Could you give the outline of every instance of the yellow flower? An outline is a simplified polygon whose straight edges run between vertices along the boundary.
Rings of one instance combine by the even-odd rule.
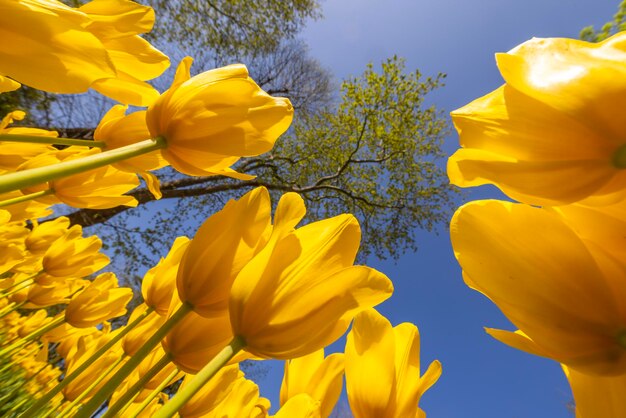
[[[93,82],[99,79],[115,77],[117,72],[101,42],[84,27],[91,22],[86,15],[55,0],[20,0],[4,2],[0,20],[3,42],[0,51],[0,73],[20,82],[41,90],[59,93],[74,93],[85,92]]]
[[[105,150],[114,149],[142,141],[150,138],[150,133],[147,127],[145,117],[147,111],[140,111],[125,115],[127,106],[117,105],[109,110],[100,121],[94,133],[94,139],[98,141],[103,141],[106,145]],[[166,166],[167,162],[162,157],[160,151],[154,151],[149,153],[113,164],[113,166],[120,170],[141,175],[152,194],[158,199],[161,197],[158,178],[148,171],[159,169]]]
[[[187,373],[196,374],[218,353],[232,340],[233,336],[227,311],[221,315],[210,318],[203,317],[191,311],[181,320],[177,323],[162,342],[163,348],[169,355],[172,362]],[[233,362],[242,361],[247,353],[241,352]]]
[[[145,343],[152,335],[154,331],[160,327],[166,319],[165,317],[160,315],[156,312],[150,312],[139,324],[123,337],[121,344],[126,355],[131,356],[135,354]],[[146,304],[140,304],[132,312],[127,322],[129,324],[135,321],[140,315],[144,314],[148,307]]]
[[[48,144],[30,143],[10,142],[0,141],[0,173],[14,171],[22,164],[35,156],[57,150],[54,146]],[[0,123],[0,134],[6,135],[10,134],[55,137],[59,136],[57,132],[34,128],[20,127],[9,127],[9,125],[15,121],[19,121],[23,120],[26,114],[22,111],[12,111],[5,116]]]
[[[426,372],[420,376],[420,344],[419,333],[414,324],[403,323],[393,328],[387,319],[372,309],[363,312],[356,316],[352,329],[347,338],[345,356],[346,389],[352,412],[356,418],[375,417],[418,417],[426,415],[418,406],[420,398],[438,379],[441,374],[441,364],[436,360],[430,364]]]
[[[331,354],[324,359],[324,350],[321,349],[306,356],[286,361],[284,375],[280,393],[280,405],[285,405],[287,401],[302,393],[308,394],[313,399],[320,402],[319,411],[321,417],[327,417],[331,414],[336,403],[340,396],[343,384],[344,364],[344,355],[340,353]]]
[[[190,78],[189,69],[192,59],[186,58],[179,66],[172,86],[148,108],[146,121],[153,138],[160,136],[165,138],[167,145],[162,151],[164,157],[177,171],[194,176],[202,176],[220,174],[242,179],[250,179],[250,176],[239,174],[228,168],[243,156],[255,156],[270,150],[276,140],[291,124],[293,109],[288,99],[267,95],[249,76],[244,65],[233,65],[205,72]]]
[[[176,289],[176,277],[180,262],[190,242],[187,237],[178,237],[174,242],[167,256],[161,259],[157,265],[146,272],[142,282],[142,295],[146,304],[154,309],[159,315],[163,316],[167,315],[173,295]]]
[[[126,306],[133,296],[133,291],[129,288],[119,288],[117,278],[113,273],[103,273],[96,277],[90,285],[71,299],[65,310],[65,321],[74,326],[82,328],[94,326],[99,324],[107,320],[126,314]]]
[[[234,364],[220,369],[213,378],[198,391],[179,411],[179,415],[183,418],[194,418],[203,416],[219,405],[228,395],[233,389],[236,383],[239,379],[243,379],[243,374],[239,369],[238,365]],[[188,382],[195,376],[188,375],[183,379],[182,387],[185,387]]]
[[[191,304],[198,314],[209,317],[225,314],[228,308],[228,299],[232,283],[239,272],[266,243],[271,230],[271,208],[268,190],[261,187],[249,192],[237,201],[232,200],[227,203],[222,210],[213,215],[200,227],[181,260],[177,278],[177,288],[181,301]]]
[[[157,97],[159,93],[142,81],[159,76],[169,65],[168,58],[136,35],[150,30],[155,15],[150,8],[128,1],[95,0],[75,9],[55,0],[20,0],[5,3],[0,17],[0,25],[4,42],[0,50],[0,74],[38,89],[56,93],[79,93],[87,91],[91,87],[110,97],[128,104],[146,105]],[[19,85],[3,76],[0,80],[0,91],[13,90]]]
[[[60,277],[83,277],[94,273],[108,264],[109,260],[107,256],[99,252],[102,245],[101,240],[96,236],[92,236],[85,238],[82,237],[82,227],[79,225],[74,225],[61,237],[55,241],[51,247],[45,252],[42,263],[44,271],[51,276]]]
[[[391,295],[393,288],[390,280],[380,272],[364,266],[353,266],[361,236],[357,220],[351,215],[343,215],[309,224],[294,231],[295,226],[303,216],[305,210],[303,200],[293,192],[283,196],[277,206],[272,233],[269,243],[242,269],[232,285],[229,306],[231,322],[234,334],[245,342],[245,349],[255,356],[283,359],[300,357],[325,347],[341,336],[347,329],[352,319],[357,313],[380,303]]]
[[[26,299],[28,302],[28,306],[34,306],[39,308],[51,306],[59,304],[67,304],[71,298],[69,297],[84,287],[90,282],[78,279],[62,279],[56,281],[52,284],[47,285],[35,284],[29,288]]]
[[[28,251],[34,254],[44,254],[55,240],[63,236],[70,226],[70,220],[66,217],[62,216],[53,220],[41,223],[35,223],[33,228],[25,240],[25,244]]]
[[[53,195],[37,198],[38,201],[50,204],[61,203],[77,208],[105,209],[123,205],[135,207],[138,203],[135,198],[124,194],[138,186],[139,181],[136,175],[119,170],[112,166],[106,166],[50,181],[47,185],[40,185],[22,190],[27,194],[49,189]],[[57,153],[45,154],[34,158],[20,166],[19,170],[53,165],[61,161],[67,161],[77,159],[86,156],[98,154],[100,151],[96,148],[83,152],[75,148],[69,148]]]
[[[289,399],[279,410],[273,417],[276,418],[320,418],[324,416],[320,412],[320,402],[306,393],[301,393]]]
[[[573,393],[576,410],[576,418],[618,418],[626,416],[626,402],[624,402],[624,395],[626,392],[626,374],[608,377],[590,376],[568,368],[567,366],[563,366],[564,371],[569,381]]]
[[[626,105],[626,33],[621,33],[597,44],[568,39],[533,39],[504,54],[497,54],[498,67],[507,84],[495,91],[453,112],[452,117],[460,136],[461,148],[448,161],[448,173],[452,183],[461,187],[494,184],[511,197],[526,203],[538,205],[555,205],[571,203],[590,197],[611,197],[616,200],[626,197],[626,134],[621,111]]]
[[[158,98],[159,94],[151,85],[145,82],[161,75],[169,66],[169,58],[162,53],[138,35],[148,32],[152,29],[156,17],[153,9],[128,0],[93,0],[76,9],[87,15],[91,22],[86,28],[101,41],[109,56],[117,74],[115,78],[107,78],[95,81],[91,87],[105,96],[112,98],[122,103],[137,106],[147,106]]]
[[[520,331],[516,333],[489,329],[490,334],[500,340],[521,350],[552,358],[581,372],[607,375],[624,373],[626,368],[626,272],[622,263],[598,245],[580,238],[555,211],[499,201],[479,201],[466,204],[458,210],[451,221],[451,238],[457,260],[463,269],[466,283],[492,300]]]

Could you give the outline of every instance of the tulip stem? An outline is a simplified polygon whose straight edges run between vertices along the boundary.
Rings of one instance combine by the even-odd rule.
[[[33,186],[50,181],[69,176],[141,155],[167,147],[164,137],[159,136],[154,139],[150,139],[118,148],[102,152],[92,155],[47,166],[34,168],[6,174],[0,176],[0,194]]]
[[[183,303],[177,311],[167,319],[167,320],[121,368],[117,372],[75,415],[76,418],[89,418],[98,409],[123,381],[129,375],[130,375],[141,362],[152,350],[169,332],[172,328],[190,312],[194,308],[189,304]]]
[[[55,193],[52,189],[45,190],[29,194],[6,200],[0,201],[0,207],[4,207],[19,203],[25,202],[36,199],[40,197],[46,196]]]
[[[172,418],[209,380],[241,350],[246,346],[244,339],[236,335],[231,342],[225,347],[207,364],[200,370],[196,376],[159,410],[152,418]]]
[[[147,316],[154,311],[150,306],[146,311],[125,327],[110,340],[83,362],[71,373],[65,376],[63,380],[42,397],[38,399],[36,403],[31,406],[22,416],[25,417],[36,416],[37,412],[47,405],[47,403],[51,400],[84,371],[97,359],[103,355],[112,347],[134,328]]]
[[[125,391],[125,393],[111,406],[108,409],[102,418],[110,418],[115,417],[117,413],[136,397],[137,394],[144,386],[148,382],[166,366],[170,361],[170,355],[166,353],[131,387]]]
[[[11,142],[31,143],[35,143],[70,146],[75,145],[82,146],[103,148],[106,144],[102,141],[89,140],[85,139],[77,139],[46,136],[24,135],[4,134],[0,134],[0,141]]]

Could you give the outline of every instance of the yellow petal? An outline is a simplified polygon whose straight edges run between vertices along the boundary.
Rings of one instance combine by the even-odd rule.
[[[353,327],[347,338],[345,354],[346,387],[351,409],[356,418],[383,417],[391,417],[394,411],[396,382],[394,358],[395,344],[392,326],[384,317],[373,310],[367,310],[356,316],[354,322]]]
[[[616,418],[626,416],[626,402],[624,402],[624,393],[626,393],[626,375],[622,375],[613,377],[602,377],[586,375],[570,368],[563,366],[565,372],[573,392],[576,409],[576,418]]]
[[[618,333],[626,327],[623,303],[614,292],[614,287],[597,264],[599,260],[593,257],[588,248],[572,230],[565,225],[557,215],[538,208],[497,201],[483,201],[469,203],[458,210],[451,223],[451,237],[456,257],[474,287],[489,297],[515,325],[544,350],[559,354],[557,360],[579,367],[587,367],[597,373],[608,373],[626,365],[626,351],[618,345]]]
[[[21,87],[21,84],[7,77],[1,76],[0,74],[0,93],[8,92],[16,90]]]

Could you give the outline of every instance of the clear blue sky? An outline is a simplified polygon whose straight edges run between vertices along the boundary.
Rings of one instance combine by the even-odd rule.
[[[406,57],[408,70],[419,68],[424,75],[447,73],[446,87],[432,96],[428,101],[449,112],[498,87],[502,82],[494,62],[494,52],[505,52],[531,37],[577,37],[581,28],[594,23],[596,27],[611,19],[617,8],[619,0],[377,0],[343,0],[323,2],[324,19],[310,23],[303,36],[311,48],[311,54],[340,79],[361,73],[368,62],[379,63],[394,54]],[[490,301],[464,286],[450,246],[447,229],[437,235],[422,232],[419,252],[405,255],[397,264],[372,261],[368,264],[386,273],[395,283],[395,295],[379,308],[393,323],[412,322],[419,327],[422,339],[422,365],[438,358],[443,364],[443,377],[424,397],[421,404],[430,418],[572,418],[565,406],[571,397],[568,385],[557,363],[517,351],[493,340],[483,330],[484,326],[512,329],[506,320]],[[262,383],[262,392],[276,400],[276,380],[280,381],[282,371],[276,366]],[[450,155],[459,145],[454,134],[446,140],[445,150]],[[499,196],[488,189],[471,194],[471,198]]]

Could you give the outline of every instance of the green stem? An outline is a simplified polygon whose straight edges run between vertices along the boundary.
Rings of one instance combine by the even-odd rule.
[[[38,399],[36,403],[29,408],[22,417],[29,417],[34,416],[41,409],[47,406],[48,402],[49,402],[68,385],[73,381],[93,363],[97,359],[103,355],[127,334],[138,325],[146,317],[153,312],[153,308],[149,307],[146,311],[129,324],[121,331],[76,368],[73,372],[68,375],[45,395]]]
[[[121,356],[110,365],[101,373],[99,373],[98,377],[74,399],[66,406],[56,418],[63,418],[67,416],[74,408],[77,405],[86,397],[107,377],[109,373],[113,370],[123,361],[125,356]]]
[[[184,303],[144,344],[117,372],[94,396],[94,397],[81,408],[75,416],[77,418],[89,418],[98,409],[123,381],[127,376],[131,374],[134,370],[141,362],[163,338],[167,335],[170,330],[192,310],[191,304]]]
[[[199,372],[193,379],[156,413],[152,418],[172,418],[208,381],[242,349],[246,346],[244,339],[236,335],[231,342],[223,349],[207,364]]]
[[[166,353],[132,386],[125,391],[124,395],[119,398],[107,411],[101,418],[112,418],[123,408],[136,397],[136,396],[148,381],[149,381],[165,367],[171,361],[170,355]]]
[[[82,146],[103,148],[106,144],[102,141],[54,137],[46,136],[40,136],[5,134],[0,134],[0,141],[11,142],[33,143],[37,143],[57,145],[65,145],[70,146],[75,145]]]
[[[0,201],[0,207],[4,207],[19,203],[20,203],[36,199],[45,196],[55,193],[52,189],[45,190],[29,194],[6,200]]]
[[[143,411],[161,391],[167,387],[178,373],[179,371],[176,367],[172,372],[158,387],[154,389],[146,399],[140,404],[129,418],[137,418]]]
[[[166,146],[166,142],[164,138],[160,136],[156,138],[143,141],[96,154],[47,166],[34,168],[6,174],[0,176],[0,193],[4,193],[29,187],[104,166],[164,148]]]

